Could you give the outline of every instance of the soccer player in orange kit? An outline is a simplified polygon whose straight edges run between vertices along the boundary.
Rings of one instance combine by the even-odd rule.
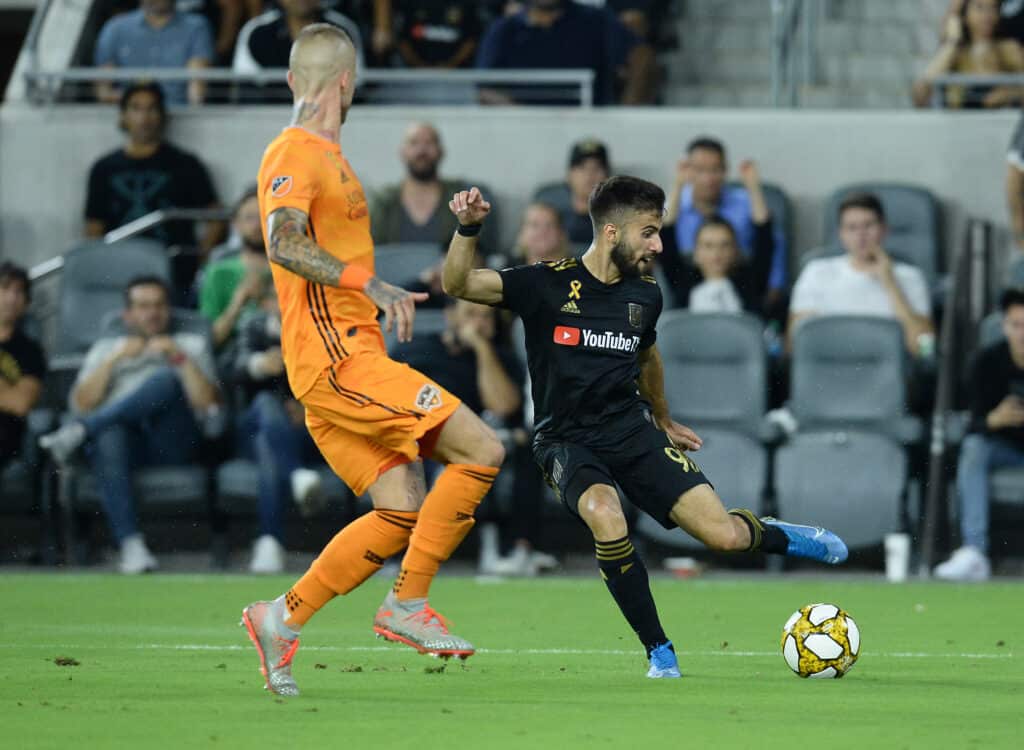
[[[295,98],[294,120],[267,148],[259,171],[258,188],[264,234],[282,314],[282,350],[291,389],[306,411],[307,427],[330,466],[357,495],[369,491],[374,509],[341,530],[291,589],[273,601],[258,601],[243,609],[242,622],[258,652],[267,688],[278,695],[299,695],[290,669],[301,627],[333,597],[353,590],[380,568],[385,560],[408,546],[397,580],[375,616],[373,628],[378,635],[435,655],[467,657],[475,651],[469,642],[450,633],[444,621],[427,603],[431,579],[473,526],[475,509],[494,481],[505,453],[494,432],[454,396],[418,372],[387,357],[376,311],[383,310],[388,331],[395,325],[399,340],[411,339],[416,303],[426,298],[376,279],[367,205],[362,186],[340,149],[340,133],[355,90],[355,50],[347,34],[330,24],[312,24],[301,31],[291,48],[288,81]],[[446,464],[431,491],[426,494],[420,455]],[[478,227],[460,227],[459,232],[480,231]]]

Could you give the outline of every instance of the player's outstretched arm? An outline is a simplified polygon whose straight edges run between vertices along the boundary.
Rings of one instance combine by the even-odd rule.
[[[656,346],[653,345],[639,352],[640,375],[638,383],[641,395],[651,406],[656,426],[665,432],[669,438],[677,447],[687,450],[697,450],[702,446],[702,441],[693,430],[676,422],[672,418],[664,391],[664,375],[662,361]]]
[[[411,340],[415,311],[415,303],[425,301],[429,295],[425,293],[412,293],[382,281],[364,269],[343,263],[318,245],[307,233],[309,220],[307,213],[294,208],[284,207],[271,212],[268,221],[268,256],[270,261],[310,281],[327,286],[348,288],[363,292],[385,313],[385,327],[388,332],[395,325],[400,342]]]
[[[503,281],[495,270],[474,268],[478,236],[485,218],[490,211],[490,203],[484,200],[478,188],[474,187],[467,191],[462,191],[455,194],[449,204],[450,209],[459,221],[460,225],[453,237],[443,266],[442,283],[445,292],[451,296],[483,304],[494,305],[502,301]]]

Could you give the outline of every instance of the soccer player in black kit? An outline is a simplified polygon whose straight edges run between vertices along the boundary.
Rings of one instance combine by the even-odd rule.
[[[647,275],[662,248],[659,237],[666,195],[657,185],[634,177],[615,176],[597,185],[588,203],[594,228],[594,242],[582,257],[497,271],[473,268],[477,236],[490,207],[477,188],[455,194],[449,207],[461,222],[450,244],[443,271],[443,285],[447,294],[480,303],[507,307],[523,319],[535,407],[534,456],[569,511],[580,518],[593,533],[599,568],[609,591],[646,650],[650,663],[648,678],[680,677],[675,651],[660,624],[645,566],[630,542],[626,521],[615,486],[616,482],[631,501],[669,529],[678,526],[716,551],[765,551],[837,564],[847,560],[847,546],[830,530],[762,518],[743,508],[728,511],[687,451],[698,451],[702,441],[692,430],[673,421],[663,388],[663,367],[654,341],[663,298],[654,278]]]

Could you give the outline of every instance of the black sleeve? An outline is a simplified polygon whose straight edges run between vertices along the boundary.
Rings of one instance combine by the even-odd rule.
[[[190,186],[188,193],[189,197],[189,207],[205,208],[217,202],[218,198],[207,169],[199,159],[190,155],[187,170],[188,177],[185,184]]]
[[[502,300],[499,306],[513,311],[525,318],[534,314],[539,307],[542,299],[542,289],[546,278],[547,268],[543,263],[533,265],[513,267],[499,271],[503,283]]]
[[[31,376],[44,381],[47,371],[47,366],[45,356],[41,347],[34,341],[30,339],[26,339],[27,344],[26,348],[24,361],[19,363],[23,375]]]
[[[732,273],[731,278],[743,301],[747,310],[759,310],[761,306],[761,299],[768,286],[768,280],[771,273],[775,247],[772,220],[770,218],[761,224],[753,224],[754,230],[752,251],[749,259],[740,263]]]
[[[106,193],[107,184],[106,177],[106,171],[101,160],[93,164],[89,174],[85,210],[85,219],[90,220],[108,221],[107,212],[108,203]]]
[[[657,335],[656,326],[663,308],[663,300],[660,288],[656,288],[656,299],[653,308],[653,312],[645,330],[641,337],[640,346],[641,350],[648,348],[656,343]]]
[[[968,385],[968,401],[971,418],[969,431],[983,434],[989,432],[987,425],[987,416],[999,403],[1006,395],[1005,388],[1001,387],[993,373],[995,356],[992,349],[987,349],[980,352],[972,363]]]

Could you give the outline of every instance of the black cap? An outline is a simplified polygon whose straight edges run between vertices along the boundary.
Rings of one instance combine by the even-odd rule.
[[[608,155],[607,147],[601,142],[595,139],[589,139],[576,142],[570,151],[569,166],[571,168],[577,166],[586,159],[593,158],[598,159],[607,172],[611,171]]]

